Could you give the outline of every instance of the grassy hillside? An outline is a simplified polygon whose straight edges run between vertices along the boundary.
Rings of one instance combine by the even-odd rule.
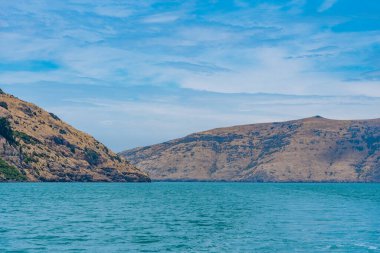
[[[247,125],[216,129],[193,134],[182,138],[156,145],[129,150],[121,153],[134,164],[148,173],[154,180],[211,180],[277,182],[380,182],[380,119],[370,120],[344,121],[324,119],[321,116],[293,121]]]
[[[33,104],[21,100],[11,95],[6,94],[0,91],[0,156],[1,160],[0,181],[24,180],[31,181],[119,181],[123,182],[136,181],[149,181],[149,177],[125,160],[110,150],[91,136],[76,129],[62,121],[57,116],[42,109]]]

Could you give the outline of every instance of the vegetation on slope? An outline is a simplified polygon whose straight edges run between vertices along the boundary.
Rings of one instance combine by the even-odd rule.
[[[2,179],[8,181],[25,181],[26,179],[25,175],[24,175],[15,167],[10,165],[5,161],[1,158],[0,159],[0,181],[2,181]]]
[[[330,120],[317,116],[310,118],[292,121],[247,125],[215,129],[193,134],[186,137],[151,146],[138,148],[120,153],[133,164],[146,171],[155,180],[235,181],[266,182],[380,182],[380,119],[368,120]]]
[[[144,173],[118,156],[91,136],[76,129],[62,121],[59,117],[42,109],[35,105],[21,100],[11,95],[4,93],[0,88],[0,156],[2,160],[0,175],[0,181],[18,181],[22,180],[31,181],[92,181],[145,182],[150,181],[149,177]]]
[[[2,117],[0,119],[0,136],[4,137],[10,144],[15,144],[16,142],[13,133],[12,129],[9,122],[6,118]]]

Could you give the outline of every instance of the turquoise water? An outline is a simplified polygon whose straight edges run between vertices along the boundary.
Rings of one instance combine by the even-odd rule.
[[[140,184],[72,183],[14,183],[0,185],[0,252],[380,252],[380,184],[262,184],[240,183],[162,183]]]

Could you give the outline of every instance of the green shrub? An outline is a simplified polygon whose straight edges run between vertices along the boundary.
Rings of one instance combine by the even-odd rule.
[[[4,137],[11,145],[16,143],[13,133],[13,131],[8,120],[7,119],[3,117],[4,118],[0,118],[0,135]]]
[[[2,107],[8,110],[8,104],[6,102],[2,101],[0,101],[0,107]]]
[[[26,179],[25,175],[24,175],[15,167],[8,164],[7,162],[0,158],[0,173],[5,180],[16,181],[25,181]]]
[[[63,129],[60,129],[59,132],[60,134],[65,135],[68,133]]]
[[[18,138],[19,139],[23,140],[24,143],[29,144],[36,144],[41,142],[37,139],[22,132],[16,131],[14,131],[14,137]]]
[[[69,142],[63,138],[58,136],[53,136],[52,140],[53,140],[55,144],[59,145],[63,145],[67,147],[68,149],[69,147],[70,152],[75,153],[75,151],[77,147]]]
[[[5,93],[1,88],[0,90],[0,95],[2,94],[6,94]]]
[[[53,113],[49,113],[51,117],[55,119],[55,120],[59,120],[60,122],[60,118],[56,115]]]
[[[119,162],[122,162],[121,158],[117,155],[113,157]]]
[[[71,145],[67,147],[70,149],[71,153],[75,154],[76,152],[76,146],[71,144],[69,144]]]
[[[100,158],[99,154],[95,151],[91,149],[86,148],[84,152],[85,156],[85,160],[91,165],[95,165],[95,166],[99,164],[100,162]]]
[[[53,136],[53,140],[55,144],[60,145],[64,145],[68,142],[63,138],[58,136]]]
[[[38,162],[38,158],[33,157],[31,156],[25,155],[23,160],[24,162],[24,163],[28,164],[32,163],[36,163]]]

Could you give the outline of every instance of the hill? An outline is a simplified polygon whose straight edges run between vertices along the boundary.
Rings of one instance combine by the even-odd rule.
[[[277,182],[380,182],[380,119],[368,120],[331,120],[317,116],[310,118],[291,121],[237,126],[217,129],[197,133],[178,139],[155,145],[133,149],[120,153],[134,164],[149,174],[153,180],[179,180],[224,181]]]
[[[150,181],[149,177],[89,135],[77,130],[59,119],[56,115],[49,113],[33,104],[21,100],[0,90],[0,181],[114,181],[121,182]]]

